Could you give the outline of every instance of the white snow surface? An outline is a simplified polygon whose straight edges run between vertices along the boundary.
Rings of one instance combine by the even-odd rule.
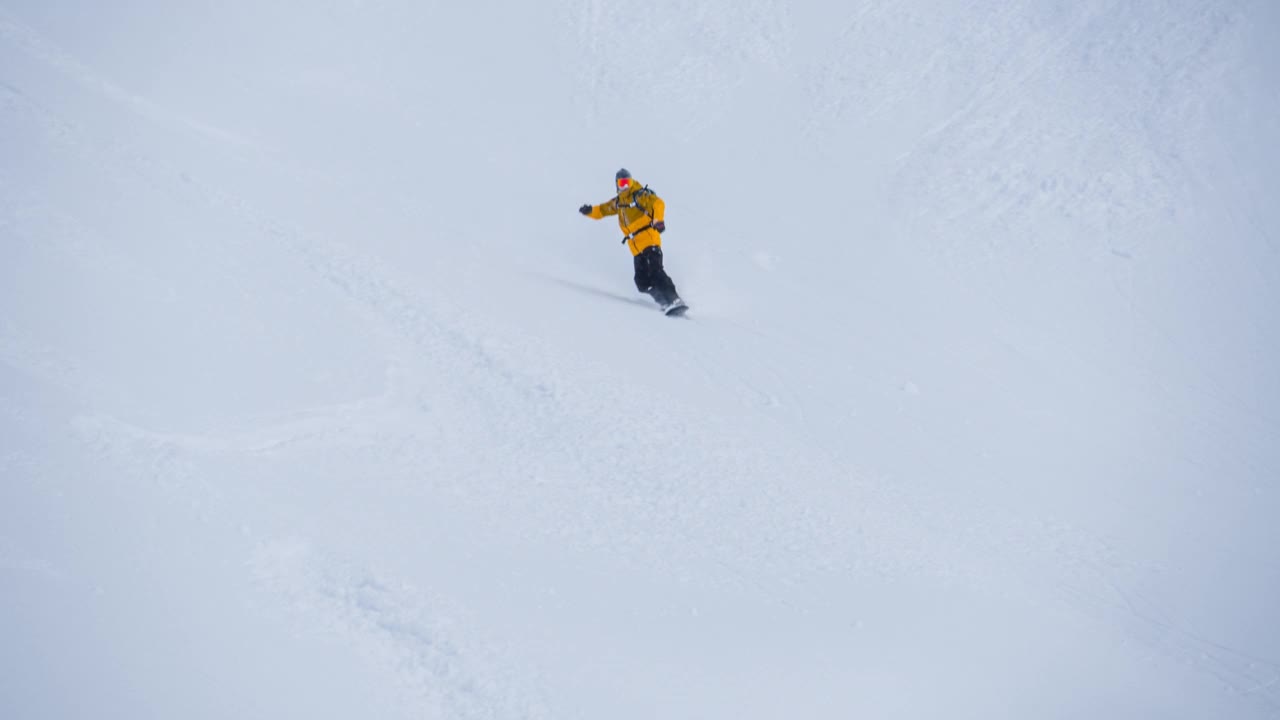
[[[224,2],[0,0],[0,718],[42,718],[1280,718],[1280,116],[1280,5],[1270,0],[909,0],[813,1],[228,0]],[[614,170],[625,166],[667,200],[666,265],[692,309],[686,319],[666,319],[635,288],[615,224],[582,219],[576,207],[610,198]]]

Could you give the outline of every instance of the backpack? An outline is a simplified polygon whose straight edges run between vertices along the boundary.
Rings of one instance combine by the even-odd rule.
[[[646,185],[633,193],[630,203],[624,204],[618,202],[617,206],[620,211],[623,208],[629,208],[644,209],[639,204],[639,199],[656,194]]]

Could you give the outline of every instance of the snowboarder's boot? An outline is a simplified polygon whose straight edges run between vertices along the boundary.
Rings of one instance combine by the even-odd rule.
[[[665,308],[671,301],[669,296],[662,288],[655,286],[650,286],[644,291],[652,297],[656,304]]]

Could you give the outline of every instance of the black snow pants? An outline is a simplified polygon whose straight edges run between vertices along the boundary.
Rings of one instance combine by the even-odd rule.
[[[648,293],[661,305],[666,306],[679,297],[673,282],[664,270],[663,263],[663,255],[660,246],[650,246],[632,258],[634,262],[635,274],[634,278],[637,289],[641,292]]]

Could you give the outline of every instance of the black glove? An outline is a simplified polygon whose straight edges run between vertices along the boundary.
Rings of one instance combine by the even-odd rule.
[[[660,234],[665,231],[665,222],[660,220],[652,223],[652,227]]]
[[[584,215],[589,215],[592,210],[592,206],[588,204],[584,204],[579,208],[579,212]]]

